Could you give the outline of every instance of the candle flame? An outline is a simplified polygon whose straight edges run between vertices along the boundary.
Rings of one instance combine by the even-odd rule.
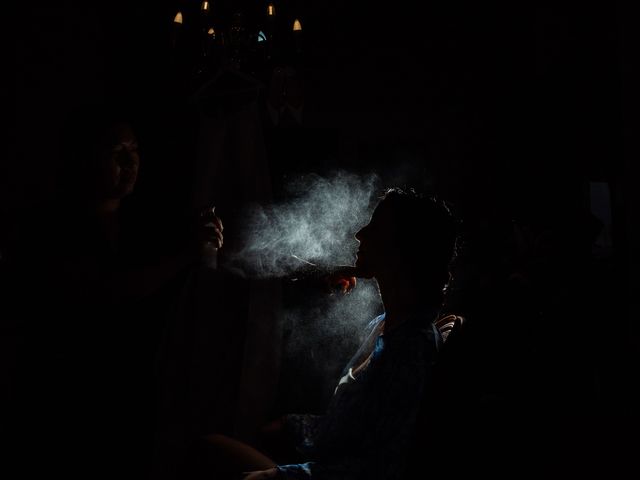
[[[174,23],[178,24],[182,24],[183,22],[183,17],[181,12],[179,11],[178,11],[174,18]]]
[[[293,25],[293,31],[302,31],[302,29],[301,22],[297,19],[295,19]]]

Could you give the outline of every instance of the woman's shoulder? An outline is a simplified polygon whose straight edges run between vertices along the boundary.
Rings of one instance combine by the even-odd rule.
[[[367,333],[371,333],[382,326],[383,323],[385,318],[385,314],[383,313],[377,316],[368,323],[366,329]]]

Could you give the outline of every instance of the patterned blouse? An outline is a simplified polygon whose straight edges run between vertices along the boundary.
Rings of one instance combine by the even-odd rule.
[[[298,450],[310,459],[307,463],[277,466],[280,476],[287,479],[350,480],[359,478],[371,480],[401,478],[407,461],[407,452],[425,388],[428,384],[436,354],[443,339],[433,323],[437,312],[432,311],[413,316],[390,333],[383,333],[384,313],[369,323],[370,332],[357,352],[345,368],[325,415],[290,415],[286,417],[288,429],[293,433]]]

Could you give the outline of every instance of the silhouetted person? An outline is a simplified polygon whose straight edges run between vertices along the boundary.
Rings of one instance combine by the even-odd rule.
[[[442,338],[434,323],[442,302],[443,288],[449,278],[448,266],[453,255],[456,235],[453,219],[444,205],[434,200],[396,190],[386,192],[369,222],[355,237],[361,242],[355,267],[342,273],[364,278],[376,278],[386,312],[370,323],[368,336],[352,359],[345,367],[325,416],[287,415],[270,426],[271,431],[281,429],[293,436],[298,453],[303,459],[302,463],[280,464],[251,447],[221,435],[212,435],[207,438],[212,465],[230,478],[240,478],[240,472],[247,472],[245,480],[260,478],[375,479],[403,478],[415,424],[423,397],[429,389],[432,368]]]
[[[25,215],[18,230],[19,243],[14,250],[13,263],[20,272],[24,344],[21,354],[21,393],[26,441],[33,457],[48,465],[48,470],[89,477],[120,475],[127,469],[127,474],[143,478],[147,473],[154,439],[155,405],[154,361],[164,324],[146,300],[164,288],[182,272],[199,261],[204,243],[216,249],[222,246],[222,225],[211,208],[194,218],[189,240],[181,251],[168,252],[159,259],[137,260],[145,255],[143,241],[141,249],[128,248],[128,231],[121,215],[122,202],[134,191],[141,162],[131,116],[120,106],[95,105],[85,109],[74,111],[63,131],[57,197],[39,210]],[[146,234],[147,248],[153,248],[170,225],[156,224]]]

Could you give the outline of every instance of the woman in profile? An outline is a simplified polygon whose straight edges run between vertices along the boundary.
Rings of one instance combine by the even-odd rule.
[[[278,464],[253,448],[222,435],[210,435],[207,439],[213,467],[228,478],[240,478],[243,471],[245,480],[264,478],[308,479],[402,479],[407,465],[409,448],[423,397],[429,390],[432,367],[442,338],[434,323],[442,303],[443,288],[449,279],[449,264],[454,253],[456,230],[453,218],[443,204],[430,198],[394,189],[385,192],[369,223],[355,235],[360,243],[355,267],[347,274],[362,278],[376,278],[386,313],[370,322],[368,336],[344,370],[325,415],[287,415],[270,426],[268,430],[288,435],[294,439],[297,451],[306,461],[289,464]]]

